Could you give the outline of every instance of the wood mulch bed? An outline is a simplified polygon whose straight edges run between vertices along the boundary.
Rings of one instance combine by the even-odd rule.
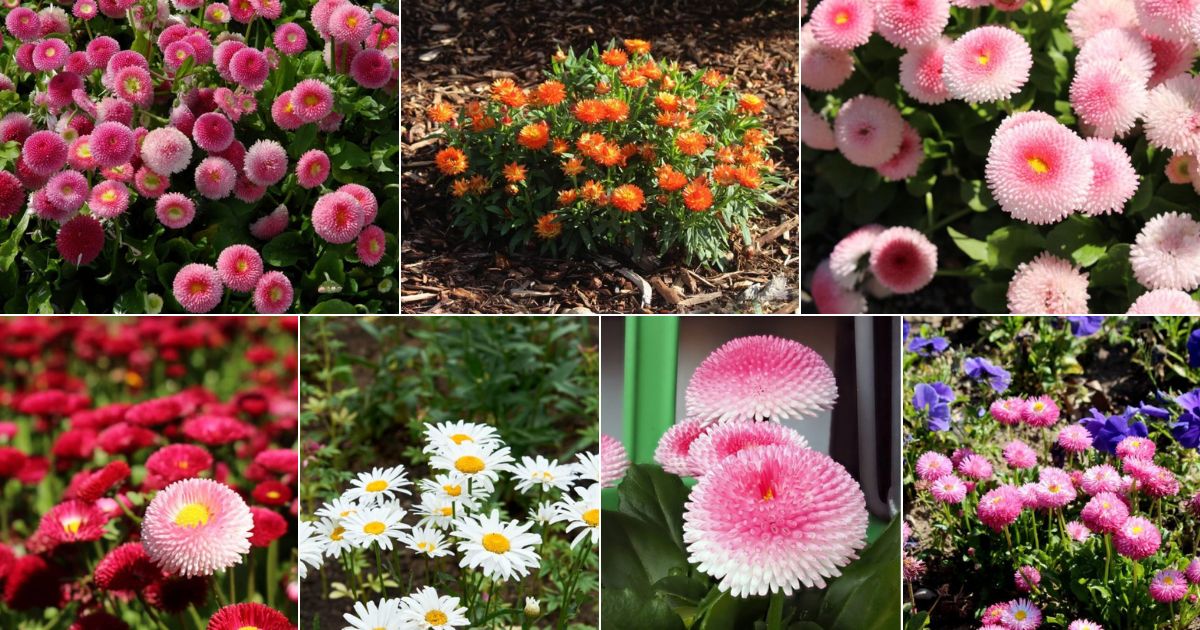
[[[719,0],[613,2],[518,0],[491,3],[436,0],[406,0],[401,7],[402,184],[401,309],[405,312],[577,313],[598,312],[795,312],[798,301],[798,100],[799,4],[785,0],[750,2]],[[728,75],[737,86],[764,96],[767,123],[778,138],[780,172],[790,188],[779,193],[780,205],[767,210],[751,227],[753,246],[744,248],[738,235],[729,269],[691,268],[675,260],[622,260],[620,254],[575,260],[546,259],[529,252],[500,252],[483,243],[465,240],[446,214],[451,201],[432,164],[439,147],[423,114],[436,97],[455,104],[477,99],[496,77],[510,77],[526,86],[538,81],[556,48],[582,50],[594,43],[629,37],[651,40],[656,56],[677,60],[685,67],[712,67]]]

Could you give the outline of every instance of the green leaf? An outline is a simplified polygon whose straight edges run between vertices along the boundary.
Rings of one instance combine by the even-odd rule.
[[[1014,223],[996,230],[988,236],[987,241],[989,248],[988,266],[993,268],[1010,270],[1016,268],[1019,263],[1028,261],[1041,252],[1045,250],[1046,244],[1045,239],[1036,228],[1022,223]]]
[[[687,569],[687,556],[675,543],[667,530],[620,512],[602,511],[601,546],[601,558],[604,569],[603,580],[607,586],[633,588],[641,592],[651,591],[651,584]]]
[[[1098,288],[1120,288],[1125,286],[1126,280],[1132,276],[1132,270],[1129,260],[1130,244],[1122,243],[1110,247],[1089,272],[1089,279],[1091,286]]]
[[[827,587],[816,621],[829,630],[893,630],[900,626],[900,540],[901,518],[894,518],[884,534],[862,553],[860,558],[843,568],[842,574]]]
[[[366,166],[370,163],[370,156],[361,148],[350,142],[344,142],[330,147],[329,152],[333,168],[340,170]]]
[[[2,244],[0,244],[0,272],[5,272],[11,267],[15,260],[19,249],[20,241],[26,230],[30,219],[31,213],[25,212],[17,222],[7,240]]]
[[[697,579],[681,575],[669,575],[653,583],[653,589],[659,592],[687,603],[698,604],[709,591],[709,585]]]
[[[947,227],[947,231],[950,236],[958,247],[972,259],[983,262],[987,262],[989,257],[988,244],[982,241],[968,237],[951,227]]]
[[[308,256],[309,252],[299,231],[289,231],[274,238],[265,244],[262,249],[262,254],[264,262],[273,267],[289,267]]]
[[[1058,257],[1083,264],[1087,261],[1086,267],[1094,264],[1103,253],[1107,240],[1102,227],[1096,218],[1080,215],[1073,215],[1052,229],[1046,237],[1046,249]]]
[[[601,614],[604,619],[605,627],[621,628],[631,630],[686,630],[683,622],[679,615],[663,600],[638,593],[630,589],[616,589],[607,587],[601,589]]]
[[[630,467],[618,489],[620,500],[620,511],[649,524],[660,527],[667,531],[682,553],[685,549],[682,532],[684,504],[687,500],[688,490],[679,477],[665,472],[657,465],[639,464]]]
[[[354,306],[340,299],[332,299],[320,302],[313,308],[309,312],[309,314],[358,314]]]

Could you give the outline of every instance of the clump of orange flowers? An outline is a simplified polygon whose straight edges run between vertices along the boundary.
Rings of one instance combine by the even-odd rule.
[[[744,229],[762,207],[775,202],[769,194],[783,185],[771,156],[774,140],[759,117],[768,110],[763,96],[740,88],[716,69],[683,69],[679,64],[655,58],[649,40],[627,39],[577,54],[555,50],[547,77],[539,83],[523,86],[507,76],[494,80],[481,100],[456,108],[443,102],[429,106],[428,121],[441,126],[448,145],[435,155],[436,170],[448,177],[455,222],[470,234],[501,236],[515,249],[536,242],[549,254],[570,255],[604,248],[678,250],[690,260],[721,265],[730,249],[730,239],[749,233]]]

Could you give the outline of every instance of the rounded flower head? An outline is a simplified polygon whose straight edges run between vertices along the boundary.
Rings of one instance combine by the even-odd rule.
[[[1032,64],[1032,55],[1028,44],[1022,36],[1009,28],[997,26],[982,26],[967,32],[952,44],[945,54],[943,77],[948,93],[971,103],[997,101],[1007,98],[1017,93],[1027,81]]]
[[[970,454],[960,460],[957,465],[958,471],[968,478],[981,481],[988,479],[993,475],[993,467],[986,457],[976,454]]]
[[[989,413],[999,422],[1004,425],[1010,426],[1014,426],[1020,423],[1024,406],[1024,400],[1020,398],[1007,398],[994,401],[989,408]]]
[[[355,239],[362,230],[363,216],[361,205],[353,196],[344,192],[331,192],[317,199],[312,211],[312,225],[317,234],[327,241],[336,244],[347,243]]]
[[[345,2],[338,5],[329,15],[328,26],[329,33],[333,39],[339,42],[358,43],[366,39],[369,34],[372,21],[366,10],[349,2]]]
[[[94,571],[94,583],[101,589],[107,591],[139,591],[152,582],[161,578],[161,571],[149,560],[141,543],[124,543],[109,551],[97,565]]]
[[[288,160],[286,151],[278,142],[271,140],[258,140],[246,150],[245,158],[244,173],[250,181],[261,186],[271,186],[281,180],[287,173]]]
[[[1147,438],[1136,436],[1129,436],[1122,439],[1117,445],[1115,451],[1116,455],[1121,459],[1132,458],[1149,461],[1153,458],[1156,448],[1154,442]]]
[[[821,0],[813,9],[809,22],[816,40],[829,47],[839,49],[851,49],[866,43],[874,29],[875,10],[869,0]]]
[[[1188,587],[1188,581],[1184,573],[1173,569],[1158,571],[1150,583],[1149,592],[1154,600],[1161,603],[1172,603],[1180,601],[1187,595]]]
[[[245,554],[249,552],[253,520],[248,507],[237,493],[224,484],[207,479],[187,479],[171,484],[157,494],[147,508],[142,525],[142,541],[148,557],[169,573],[188,577],[206,575],[240,564]]]
[[[625,448],[622,443],[606,434],[602,434],[600,442],[601,474],[601,487],[614,487],[623,477],[629,465],[629,459]]]
[[[796,431],[777,423],[765,422],[731,422],[711,426],[692,443],[688,452],[689,465],[698,477],[714,469],[720,462],[746,449],[770,445],[788,445],[801,449],[808,448],[808,441]]]
[[[196,477],[208,470],[213,465],[213,459],[207,450],[200,446],[189,444],[171,444],[156,451],[148,457],[145,464],[148,473],[165,486],[180,480]]]
[[[1174,289],[1190,291],[1200,286],[1200,223],[1183,213],[1169,212],[1155,216],[1144,225],[1130,251],[1130,261],[1135,277],[1141,285],[1151,289]]]
[[[1200,3],[1196,0],[1133,0],[1132,4],[1136,14],[1137,23],[1145,32],[1162,38],[1177,39],[1191,37],[1188,26],[1197,10],[1200,10]]]
[[[1118,492],[1122,486],[1122,480],[1120,475],[1111,465],[1103,464],[1091,467],[1084,471],[1080,485],[1085,492],[1094,496],[1104,492],[1113,493]],[[1083,425],[1071,425],[1082,427]]]
[[[1034,630],[1040,626],[1043,618],[1041,611],[1037,606],[1024,599],[1020,599],[1010,602],[1003,615],[1002,626],[1009,630]]]
[[[125,125],[119,122],[105,121],[96,125],[89,136],[89,145],[96,164],[102,167],[120,166],[128,162],[133,155],[136,147],[132,131]]]
[[[254,295],[253,300],[256,312],[262,314],[276,314],[286,312],[291,305],[294,297],[293,287],[289,279],[281,271],[268,271],[261,276],[254,287]]]
[[[1022,421],[1031,427],[1042,428],[1052,426],[1059,418],[1060,410],[1056,403],[1048,396],[1042,396],[1027,400],[1022,409]]]
[[[829,259],[820,263],[812,275],[811,293],[818,312],[823,313],[847,313],[852,314],[865,313],[867,306],[865,297],[858,290],[848,289],[838,283],[830,269]]]
[[[903,128],[901,143],[893,157],[886,162],[875,168],[885,178],[893,181],[906,179],[915,176],[925,157],[922,139],[914,127],[906,122]]]
[[[458,549],[462,555],[460,567],[479,569],[483,574],[497,581],[525,578],[531,568],[536,568],[541,560],[536,549],[542,540],[540,535],[528,532],[533,522],[501,521],[498,511],[493,510],[490,514],[462,518],[457,521],[452,536],[459,538]]]
[[[208,112],[200,115],[194,122],[192,134],[197,146],[209,152],[222,152],[234,141],[234,131],[231,121],[219,112]]]
[[[30,134],[24,141],[21,154],[21,159],[31,172],[42,177],[46,177],[61,169],[67,160],[67,145],[61,136],[51,131],[41,130]]]
[[[1090,215],[1098,215],[1110,213],[1121,213],[1125,203],[1129,201],[1137,191],[1139,184],[1138,176],[1124,147],[1109,139],[1091,138],[1086,141],[1093,165],[1093,179],[1081,211]]]
[[[1045,224],[1060,221],[1085,203],[1093,177],[1093,169],[1087,144],[1071,130],[1056,122],[1036,120],[998,130],[993,137],[986,161],[985,172],[990,191],[1001,207],[1015,218],[1035,224]]]
[[[1034,566],[1024,565],[1014,573],[1014,584],[1021,592],[1029,592],[1041,583],[1041,576],[1039,571]]]
[[[1193,300],[1189,294],[1181,290],[1169,289],[1156,289],[1143,294],[1131,305],[1126,314],[1149,315],[1167,315],[1200,314],[1200,302]]]
[[[33,67],[41,71],[57,70],[65,65],[70,54],[70,49],[63,40],[55,38],[49,38],[35,44],[32,54]]]
[[[1120,29],[1137,26],[1138,21],[1133,1],[1125,0],[1079,0],[1071,5],[1066,17],[1066,24],[1077,47],[1081,47],[1095,35],[1107,29]]]
[[[331,165],[328,155],[320,149],[311,149],[303,154],[297,162],[296,169],[297,180],[300,186],[307,189],[316,188],[326,181],[330,173]]]
[[[719,589],[736,597],[782,592],[787,595],[802,587],[825,587],[826,579],[840,575],[840,569],[855,558],[864,545],[867,516],[863,492],[842,466],[823,453],[787,445],[772,445],[746,449],[728,458],[699,480],[685,505],[683,530],[690,561],[702,572],[720,580]]]
[[[210,156],[201,161],[197,166],[194,172],[194,179],[197,189],[203,197],[210,199],[222,199],[230,195],[237,180],[237,172],[229,161],[220,157]]]
[[[1057,442],[1063,449],[1069,453],[1077,453],[1084,452],[1092,446],[1093,439],[1090,433],[1083,425],[1073,424],[1065,427],[1060,431],[1057,437]]]
[[[214,309],[219,304],[223,294],[223,288],[219,274],[216,269],[210,266],[198,263],[190,263],[179,270],[173,281],[173,292],[176,299],[185,310],[192,313],[206,313]]]
[[[1188,582],[1192,584],[1200,584],[1200,558],[1193,558],[1189,563],[1186,569],[1185,574]]]
[[[1158,528],[1150,521],[1141,517],[1129,517],[1115,532],[1114,540],[1117,553],[1135,560],[1144,559],[1154,554],[1160,546],[1161,538]],[[1092,499],[1094,502],[1098,497]]]
[[[307,37],[304,28],[297,23],[291,22],[279,25],[276,29],[273,36],[273,42],[281,54],[290,56],[298,54],[306,49],[307,45]]]
[[[1003,456],[1007,464],[1014,469],[1026,469],[1034,467],[1037,461],[1037,456],[1035,451],[1025,443],[1019,440],[1012,440],[1003,448]]]
[[[803,87],[817,91],[828,91],[838,88],[854,71],[854,61],[849,51],[827,46],[821,43],[813,36],[810,24],[806,23],[801,30],[801,83]]]
[[[381,549],[390,550],[393,545],[393,539],[402,540],[405,524],[401,521],[407,512],[391,501],[368,507],[362,507],[341,521],[341,526],[345,528],[345,538],[350,544],[365,550],[377,543]]]
[[[875,3],[875,17],[877,30],[884,39],[899,47],[908,49],[928,43],[938,38],[949,22],[950,14],[950,3],[946,0],[881,0]]]
[[[381,227],[374,225],[367,225],[356,239],[356,252],[361,262],[368,267],[373,267],[381,261],[386,252],[386,236]]]
[[[80,209],[89,192],[88,183],[86,177],[77,171],[71,170],[65,170],[57,173],[50,178],[45,187],[48,202],[63,213],[72,214]]]
[[[1168,79],[1150,90],[1144,113],[1144,128],[1147,141],[1153,146],[1167,149],[1173,152],[1195,154],[1200,152],[1200,78],[1184,73]]]
[[[1067,530],[1068,536],[1077,542],[1085,542],[1091,535],[1091,531],[1079,521],[1071,521],[1067,523]]]
[[[904,90],[918,102],[929,105],[939,104],[949,99],[950,95],[943,79],[943,68],[946,55],[952,43],[948,37],[940,36],[929,43],[909,48],[901,58],[899,76],[900,83]]]
[[[169,228],[177,229],[185,227],[190,224],[195,215],[195,204],[188,198],[180,193],[167,193],[157,198],[155,209],[156,216],[163,225]]]
[[[932,280],[937,269],[937,248],[924,234],[912,228],[901,226],[887,229],[878,235],[872,244],[870,256],[870,270],[876,280],[895,293],[911,293],[921,289]]]
[[[967,490],[966,484],[958,477],[952,474],[948,474],[932,482],[930,486],[930,491],[935,500],[945,503],[949,503],[956,504],[961,502],[965,497]]]
[[[225,248],[218,257],[216,266],[224,285],[233,291],[242,292],[248,292],[253,290],[263,272],[263,264],[261,256],[257,250],[247,245],[237,244]]]
[[[872,246],[879,235],[887,229],[883,226],[878,224],[868,224],[857,229],[841,239],[830,253],[829,260],[829,268],[838,284],[848,289],[854,289],[862,279],[862,273],[859,269],[862,258],[870,254]]]
[[[169,126],[151,129],[143,139],[140,153],[143,163],[157,173],[167,176],[180,172],[187,168],[192,156],[192,144],[186,135],[178,129]]]
[[[1007,297],[1009,312],[1016,314],[1074,314],[1087,313],[1088,287],[1088,275],[1071,263],[1044,252],[1031,261],[1020,264],[1008,288]]]
[[[105,240],[104,230],[100,223],[93,216],[81,215],[75,217],[61,226],[56,237],[56,246],[61,256],[68,262],[77,266],[87,265],[94,261],[102,250]]]
[[[243,630],[250,627],[256,630],[290,630],[294,627],[283,613],[262,604],[250,602],[230,605],[219,609],[210,619],[206,630]]]
[[[243,47],[233,54],[229,61],[228,70],[230,78],[241,86],[252,91],[258,91],[268,77],[270,70],[270,64],[266,56],[261,51],[248,47]]]
[[[977,508],[977,513],[982,523],[995,531],[999,531],[1016,520],[1025,506],[1020,491],[1013,486],[1005,485],[992,490],[980,498]]]
[[[1098,60],[1077,69],[1070,86],[1070,104],[1082,121],[1094,130],[1093,135],[1102,138],[1110,138],[1123,135],[1132,128],[1146,106],[1148,93],[1144,85],[1117,60]]]
[[[1088,529],[1093,532],[1103,534],[1115,533],[1130,519],[1128,508],[1119,496],[1110,492],[1100,492],[1091,498],[1081,512],[1081,519]],[[1145,530],[1144,526],[1136,535],[1141,536]]]
[[[333,103],[333,93],[327,84],[315,79],[305,79],[296,84],[292,89],[291,94],[293,110],[303,123],[316,122],[324,118],[332,111]]]
[[[1149,87],[1154,87],[1171,77],[1188,72],[1196,55],[1196,47],[1191,37],[1179,39],[1158,37],[1142,30],[1143,39],[1148,43],[1154,58],[1154,69],[1148,81]],[[1193,22],[1193,29],[1197,28],[1196,22]]]
[[[724,344],[707,357],[697,368],[690,379],[686,393],[687,416],[705,421],[761,420],[768,418],[775,421],[811,416],[831,408],[837,397],[837,388],[832,371],[820,354],[800,343],[772,336],[748,336],[734,339]]]
[[[681,476],[692,476],[700,472],[693,469],[690,450],[693,444],[709,427],[711,423],[695,418],[690,418],[672,425],[663,435],[660,439],[655,452],[654,458],[667,472]]]
[[[55,506],[43,515],[35,536],[49,541],[53,545],[98,541],[104,534],[104,526],[108,520],[108,516],[91,502],[69,500]]]
[[[120,216],[128,209],[130,202],[130,194],[125,184],[118,180],[110,179],[101,182],[91,189],[88,204],[93,214],[99,217],[109,219]]]
[[[954,466],[950,459],[939,453],[929,451],[921,455],[918,459],[916,465],[917,476],[926,481],[935,481],[944,476],[952,474],[954,470]]]
[[[834,124],[834,131],[838,149],[851,163],[866,167],[876,167],[890,160],[900,148],[903,134],[904,122],[894,105],[876,96],[861,95],[848,100],[840,110]]]

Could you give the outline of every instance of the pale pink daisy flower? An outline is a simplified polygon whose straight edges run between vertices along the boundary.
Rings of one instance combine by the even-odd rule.
[[[1105,138],[1123,135],[1133,127],[1147,104],[1148,92],[1143,85],[1126,71],[1124,65],[1112,60],[1104,60],[1091,63],[1079,69],[1072,80],[1069,92],[1071,106],[1082,121],[1094,129],[1093,136]]]
[[[806,98],[801,98],[800,135],[802,144],[818,150],[831,150],[836,149],[836,140],[830,123],[811,109]]]
[[[841,239],[829,254],[829,268],[834,278],[838,284],[847,289],[854,289],[862,280],[867,268],[864,264],[864,257],[868,256],[877,237],[888,228],[878,224],[868,224],[857,229]]]
[[[980,498],[977,508],[977,515],[982,523],[994,531],[999,531],[1017,520],[1025,506],[1019,489],[1010,485],[1004,485],[990,491]]]
[[[1192,17],[1200,7],[1200,1],[1194,0],[1133,0],[1134,9],[1136,13],[1138,24],[1144,32],[1165,39],[1180,39],[1191,37],[1188,27]]]
[[[1022,410],[1022,420],[1026,425],[1037,428],[1049,427],[1056,423],[1059,418],[1060,410],[1057,404],[1048,396],[1044,395],[1026,400]]]
[[[1174,569],[1165,569],[1157,572],[1151,582],[1149,588],[1149,592],[1153,600],[1162,603],[1175,603],[1185,598],[1188,593],[1188,580],[1184,573]]]
[[[1154,523],[1142,517],[1130,516],[1117,530],[1114,537],[1115,547],[1118,553],[1134,560],[1141,560],[1149,557],[1158,551],[1161,541],[1161,535]]]
[[[949,474],[941,477],[931,483],[930,488],[931,495],[939,502],[955,504],[959,503],[964,499],[967,492],[967,486],[963,481],[953,474]]]
[[[1168,149],[1174,153],[1200,153],[1200,78],[1189,74],[1180,74],[1163,82],[1150,90],[1144,114],[1144,127],[1147,141],[1155,147]]]
[[[223,296],[223,286],[219,274],[216,269],[208,265],[197,263],[189,263],[179,270],[173,280],[172,291],[175,298],[186,311],[193,313],[206,313],[214,309],[220,302]]]
[[[950,14],[950,5],[948,0],[876,0],[875,5],[875,17],[876,29],[883,38],[898,47],[908,49],[931,42],[940,36],[949,22]]]
[[[368,188],[360,184],[348,183],[350,184],[344,184],[337,189],[337,192],[348,194],[358,201],[363,214],[363,221],[364,225],[374,223],[378,212],[378,201],[372,191]]]
[[[280,271],[268,271],[260,277],[254,289],[253,300],[256,312],[260,314],[278,314],[286,312],[291,305],[294,297],[294,290],[290,280]]]
[[[1093,439],[1090,433],[1083,425],[1073,424],[1067,426],[1060,430],[1057,439],[1057,443],[1066,451],[1070,453],[1077,453],[1084,452],[1092,446]]]
[[[347,243],[354,240],[362,230],[364,218],[361,205],[353,196],[343,192],[332,192],[321,196],[315,203],[311,215],[313,229],[322,239],[335,244]]]
[[[1122,481],[1120,474],[1110,464],[1101,464],[1086,469],[1082,476],[1080,485],[1085,492],[1094,496],[1104,492],[1115,493],[1121,491]],[[1071,425],[1082,427],[1081,425]]]
[[[1016,397],[1011,397],[994,401],[990,404],[989,409],[990,414],[1000,423],[1007,426],[1014,426],[1020,423],[1024,406],[1024,400]]]
[[[1003,119],[993,135],[994,138],[1009,130],[1017,127],[1035,122],[1046,122],[1057,123],[1057,119],[1053,116],[1045,112],[1034,110],[1009,114]]]
[[[1194,157],[1188,154],[1182,153],[1176,153],[1171,156],[1164,170],[1165,175],[1170,183],[1175,184],[1187,184],[1192,183],[1191,172],[1196,161]]]
[[[600,482],[602,487],[615,487],[624,476],[630,464],[626,450],[622,443],[606,434],[602,434],[599,448],[601,465]]]
[[[813,9],[809,22],[816,40],[830,47],[848,50],[864,44],[868,41],[874,29],[875,12],[869,0],[821,0]]]
[[[1191,291],[1200,286],[1200,223],[1183,213],[1169,212],[1155,216],[1147,222],[1137,236],[1129,254],[1134,276],[1140,284],[1150,289],[1174,289]]]
[[[142,140],[140,152],[143,163],[156,172],[168,176],[182,171],[187,168],[192,156],[192,143],[185,134],[175,127],[161,127],[150,130]]]
[[[1028,44],[1022,36],[1009,28],[997,26],[982,26],[967,32],[956,40],[947,51],[944,62],[943,77],[948,92],[955,97],[973,103],[1003,100],[1017,93],[1027,81],[1032,64],[1032,55]]]
[[[169,228],[176,229],[183,228],[190,224],[195,215],[195,204],[183,194],[173,192],[164,194],[157,199],[155,209],[156,216],[163,225]]]
[[[197,166],[194,172],[194,179],[197,189],[203,197],[210,199],[222,199],[228,197],[232,191],[237,179],[237,172],[227,159],[211,156],[201,161]]]
[[[1152,459],[1156,451],[1155,443],[1150,439],[1138,436],[1127,436],[1118,443],[1115,450],[1116,455],[1122,459],[1131,458],[1135,458],[1147,461]],[[1151,470],[1149,471],[1151,474],[1155,471]]]
[[[747,449],[770,445],[789,445],[801,449],[808,448],[808,442],[804,437],[794,430],[775,422],[733,422],[714,425],[694,440],[689,449],[689,466],[699,477],[710,471],[727,458]]]
[[[1092,532],[1080,521],[1071,521],[1067,523],[1067,530],[1068,536],[1077,542],[1084,542],[1091,536]],[[1070,630],[1077,630],[1074,623],[1070,626]],[[1093,630],[1099,629],[1095,626]]]
[[[1002,454],[1007,464],[1012,468],[1020,470],[1032,468],[1037,464],[1037,454],[1032,448],[1020,440],[1012,440],[1005,445]]]
[[[894,105],[876,96],[860,95],[843,104],[834,123],[834,131],[838,149],[848,161],[859,166],[876,167],[890,160],[896,153],[902,141],[904,122]]]
[[[943,67],[946,54],[952,44],[949,38],[941,36],[931,42],[920,46],[909,48],[900,59],[899,80],[904,91],[920,103],[930,105],[940,104],[951,98],[943,79]]]
[[[1122,212],[1125,204],[1133,197],[1139,186],[1138,176],[1132,165],[1130,158],[1123,146],[1109,139],[1091,138],[1086,141],[1093,164],[1093,180],[1086,199],[1080,210],[1085,214],[1098,215]]]
[[[1135,300],[1128,309],[1127,314],[1136,315],[1181,315],[1200,314],[1200,302],[1193,300],[1189,294],[1181,290],[1167,289],[1157,289],[1145,293]]]
[[[723,344],[704,359],[694,372],[687,386],[685,398],[688,417],[717,422],[770,419],[774,421],[798,419],[831,409],[837,398],[837,387],[832,370],[821,355],[803,344],[774,336],[761,335],[735,338]]]
[[[923,233],[905,226],[890,227],[878,235],[872,244],[869,260],[870,271],[873,277],[889,290],[898,293],[912,293],[926,286],[933,278],[937,270],[938,249]]]
[[[310,189],[320,186],[328,177],[331,167],[328,155],[320,149],[311,149],[303,154],[298,160],[295,171],[299,185],[303,188]]]
[[[1132,0],[1076,0],[1068,11],[1065,21],[1076,47],[1082,47],[1093,35],[1110,28],[1125,28],[1138,26],[1137,15]]]
[[[830,91],[836,89],[850,77],[854,70],[854,61],[849,51],[830,47],[817,41],[809,24],[805,24],[801,31],[801,83],[803,87],[817,91]]]
[[[1117,494],[1109,492],[1101,492],[1092,497],[1086,504],[1081,513],[1081,519],[1086,527],[1092,532],[1103,534],[1116,533],[1129,518],[1129,512],[1128,507]]]
[[[661,437],[656,448],[654,459],[666,472],[681,476],[691,476],[699,472],[691,469],[690,450],[692,445],[699,436],[709,427],[711,423],[694,418],[690,418],[672,425]]]
[[[1155,57],[1150,44],[1137,29],[1132,28],[1110,28],[1095,34],[1083,44],[1076,58],[1075,65],[1077,72],[1096,62],[1113,61],[1120,63],[1129,74],[1136,79],[1139,84],[1148,83],[1155,69]]]
[[[690,560],[700,571],[720,580],[719,589],[736,597],[782,592],[787,596],[802,586],[823,588],[866,545],[867,514],[863,492],[844,467],[823,453],[789,446],[775,445],[746,450],[723,461],[718,467],[700,479],[685,505],[683,535]]]
[[[247,179],[260,186],[270,186],[280,181],[287,173],[288,160],[286,150],[277,142],[273,140],[258,140],[247,149],[243,171]]]
[[[952,474],[954,470],[954,466],[951,460],[942,454],[932,451],[928,451],[919,456],[915,466],[915,470],[919,478],[925,481],[935,481],[944,476]]]
[[[819,264],[813,274],[811,282],[811,293],[818,312],[825,314],[858,314],[866,312],[867,307],[865,295],[855,290],[845,288],[836,281],[830,269],[830,264],[828,258]]]
[[[1001,208],[1015,218],[1035,224],[1046,224],[1060,221],[1084,204],[1093,178],[1093,169],[1087,144],[1077,134],[1061,124],[1044,121],[1034,121],[1011,127],[993,136],[985,167],[985,173],[989,188]]]
[[[966,477],[974,480],[981,481],[991,478],[993,473],[993,466],[987,458],[981,455],[975,454],[971,454],[962,458],[958,463],[957,467],[958,471]]]
[[[1075,265],[1044,251],[1031,261],[1019,265],[1009,285],[1007,292],[1007,304],[1011,314],[1087,314],[1088,275]]]
[[[128,209],[130,202],[130,195],[128,189],[124,183],[114,180],[105,180],[93,187],[89,197],[88,205],[94,215],[101,218],[112,219],[118,217]]]
[[[1151,88],[1165,80],[1178,74],[1188,72],[1196,55],[1197,49],[1191,38],[1177,39],[1160,38],[1150,34],[1143,34],[1144,39],[1149,43],[1154,59],[1154,71],[1149,80],[1148,84]]]
[[[922,139],[914,127],[905,122],[902,134],[901,143],[894,156],[886,162],[876,167],[877,172],[886,179],[892,181],[902,180],[915,176],[925,157]]]
[[[227,247],[219,254],[216,265],[223,284],[232,291],[241,292],[249,292],[253,290],[263,272],[263,263],[261,255],[255,248],[242,244],[235,244]]]
[[[240,564],[249,551],[253,520],[249,508],[240,496],[226,485],[209,479],[193,478],[175,482],[158,492],[147,508],[142,524],[142,543],[148,557],[169,574],[188,577],[209,575]]]

